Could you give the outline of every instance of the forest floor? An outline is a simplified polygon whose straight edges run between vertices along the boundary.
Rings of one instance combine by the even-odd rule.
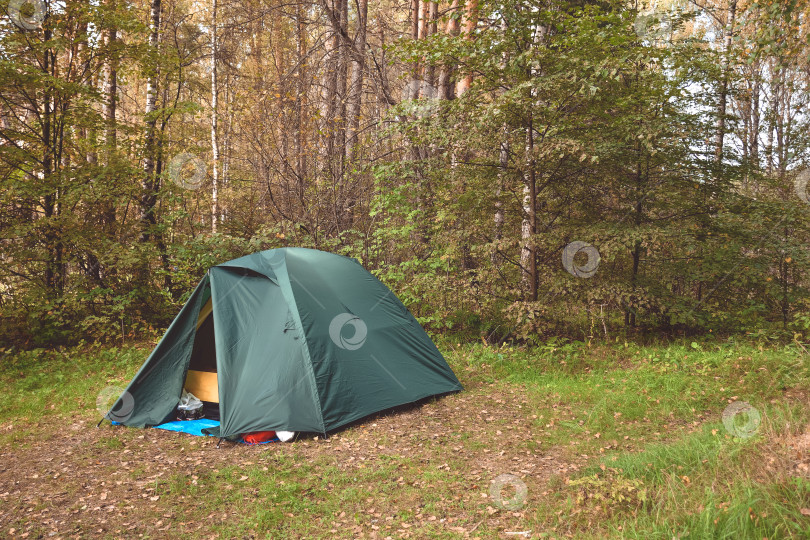
[[[466,391],[372,418],[324,438],[312,436],[291,443],[245,446],[179,433],[105,425],[97,429],[96,396],[110,385],[123,387],[148,353],[149,344],[110,348],[0,352],[0,382],[7,393],[0,407],[0,537],[218,538],[568,538],[781,538],[810,536],[810,367],[803,349],[722,342],[661,346],[557,344],[530,350],[445,343],[442,349]],[[730,404],[745,402],[754,407],[723,423],[723,412]]]

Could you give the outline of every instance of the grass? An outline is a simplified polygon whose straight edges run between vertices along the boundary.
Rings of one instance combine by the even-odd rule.
[[[104,429],[92,433],[74,448],[76,467],[98,467],[107,458],[109,478],[98,480],[101,489],[117,490],[138,485],[143,491],[118,503],[122,516],[107,533],[117,537],[142,523],[161,523],[150,534],[194,537],[203,535],[335,538],[364,536],[430,538],[496,537],[506,531],[531,531],[535,537],[620,538],[810,538],[810,478],[796,466],[808,455],[796,457],[791,442],[810,430],[810,368],[802,348],[719,341],[648,346],[620,343],[607,345],[555,342],[533,349],[445,343],[444,353],[468,391],[422,407],[417,430],[398,433],[396,416],[381,428],[373,420],[342,432],[325,442],[312,440],[255,449],[233,450],[234,464],[223,453],[209,454],[205,439],[156,438],[140,430]],[[23,453],[70,421],[87,426],[97,419],[96,396],[107,386],[123,387],[147,354],[147,346],[124,348],[25,352],[7,355],[0,366],[0,382],[12,391],[0,407],[0,444],[4,452]],[[529,488],[525,507],[513,512],[499,508],[488,493],[496,472],[518,472],[543,456],[567,467],[543,476],[543,466],[521,476]],[[761,422],[746,439],[729,432],[721,421],[724,409],[734,401],[747,401],[761,414]],[[23,530],[30,509],[22,503],[0,516],[0,525]],[[157,445],[163,462],[160,474],[154,471],[149,450]],[[72,532],[92,535],[99,522],[91,520]],[[124,455],[133,461],[119,477],[115,470]],[[198,457],[211,455],[220,460],[211,464]],[[66,480],[77,498],[83,490]],[[506,499],[516,492],[509,486],[502,491]],[[50,508],[40,500],[34,511]],[[0,475],[0,492],[9,489]],[[191,469],[179,466],[192,460]]]
[[[647,441],[671,437],[673,431],[683,431],[710,418],[719,419],[719,414],[732,401],[746,401],[757,407],[763,407],[771,400],[781,397],[787,388],[805,388],[810,380],[810,366],[795,348],[765,349],[749,345],[721,344],[708,351],[699,346],[642,347],[590,347],[581,344],[563,346],[561,351],[553,348],[537,355],[522,349],[493,349],[481,346],[468,347],[450,354],[451,362],[465,369],[477,371],[486,382],[505,381],[523,386],[540,414],[536,423],[540,429],[552,421],[564,429],[554,429],[548,441],[550,445],[571,444],[586,452],[601,448],[605,440]]]
[[[504,380],[525,385],[537,411],[546,413],[538,417],[538,428],[554,426],[543,446],[567,445],[571,452],[600,455],[574,482],[559,486],[557,493],[534,515],[535,522],[547,524],[554,530],[585,537],[669,538],[771,538],[810,537],[810,480],[775,471],[755,479],[752,471],[760,471],[770,443],[791,434],[784,431],[791,425],[794,431],[808,425],[810,414],[806,401],[810,369],[802,351],[793,347],[772,348],[736,343],[710,344],[693,343],[666,347],[639,347],[632,345],[608,348],[566,344],[533,355],[522,350],[479,348],[456,351],[456,361],[486,369],[486,380]],[[746,400],[759,409],[764,420],[753,440],[746,440],[731,436],[721,422],[721,413],[730,402]],[[646,499],[633,508],[620,511],[625,500],[616,486],[643,487]],[[784,393],[790,389],[803,391],[804,401],[785,406]],[[562,509],[582,517],[574,521],[556,519]],[[744,415],[737,416],[737,423],[745,423]]]
[[[39,349],[14,353],[0,350],[0,386],[6,390],[4,398],[0,403],[0,424],[11,423],[13,428],[0,431],[0,445],[22,443],[38,432],[37,421],[50,416],[75,417],[78,411],[85,414],[98,408],[111,405],[109,396],[115,393],[115,389],[123,389],[148,352],[144,345],[127,347],[60,349],[49,350]],[[104,395],[100,395],[104,387],[111,387]]]

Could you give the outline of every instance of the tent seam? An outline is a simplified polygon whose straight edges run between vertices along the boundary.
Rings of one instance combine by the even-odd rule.
[[[307,338],[298,308],[298,304],[290,281],[288,265],[287,264],[287,253],[285,253],[283,267],[285,275],[285,279],[279,279],[279,282],[283,282],[286,286],[287,290],[292,301],[290,308],[298,325],[301,335],[302,347],[305,357],[305,366],[310,377],[310,380],[314,391],[314,395],[317,406],[321,429],[321,433],[326,433],[323,417],[323,408],[319,391],[312,364],[312,360]],[[284,291],[284,285],[281,290]]]

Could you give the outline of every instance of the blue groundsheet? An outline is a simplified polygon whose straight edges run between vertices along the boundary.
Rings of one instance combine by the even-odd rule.
[[[207,436],[201,431],[204,429],[220,426],[220,421],[209,419],[205,419],[177,421],[169,422],[152,427],[169,431],[186,433],[197,436]],[[273,443],[280,442],[277,436],[270,440],[259,443],[249,443],[240,438],[240,442],[248,445]],[[112,421],[112,425],[122,425],[118,422]]]
[[[209,419],[202,418],[204,419],[177,421],[170,422],[155,426],[154,427],[158,429],[162,429],[170,431],[181,432],[197,436],[206,436],[201,430],[208,428],[220,426],[220,421]]]

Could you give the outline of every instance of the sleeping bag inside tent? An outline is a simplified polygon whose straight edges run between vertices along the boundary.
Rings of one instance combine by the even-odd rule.
[[[104,418],[130,426],[155,426],[174,419],[176,406],[184,388],[203,401],[206,418],[219,417],[220,426],[207,432],[224,438],[257,431],[286,431],[327,433],[371,414],[428,397],[462,390],[462,386],[430,338],[406,308],[390,290],[352,258],[305,248],[280,248],[245,256],[211,268],[199,283],[154,350]]]

